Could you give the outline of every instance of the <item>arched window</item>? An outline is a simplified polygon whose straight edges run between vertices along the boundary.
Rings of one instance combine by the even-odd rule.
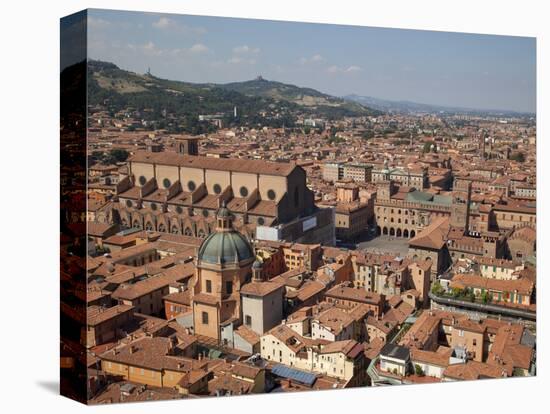
[[[187,227],[184,232],[185,235],[188,236],[193,236],[193,233],[191,229]]]
[[[145,230],[148,231],[153,231],[153,225],[149,222],[147,222],[145,226]]]
[[[174,225],[173,227],[172,225],[171,233],[174,234],[179,234],[179,231],[178,227]]]

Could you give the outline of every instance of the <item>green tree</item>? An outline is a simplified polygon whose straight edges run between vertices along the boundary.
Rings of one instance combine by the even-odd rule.
[[[118,162],[122,162],[126,161],[129,155],[129,153],[124,149],[112,149],[110,152],[110,156],[116,160]]]
[[[451,289],[451,295],[456,298],[457,298],[463,295],[463,290],[459,288],[454,287],[452,288]]]
[[[438,281],[433,284],[431,291],[434,295],[438,295],[438,296],[444,293],[444,289],[440,283],[439,281]]]
[[[437,152],[436,149],[435,143],[432,141],[428,141],[424,143],[423,150],[424,153],[432,152]],[[432,148],[432,144],[433,146],[433,151]]]
[[[373,130],[371,129],[369,129],[362,133],[362,139],[367,140],[374,138],[375,135]]]
[[[523,153],[524,152],[515,152],[517,153],[513,153],[510,157],[510,159],[515,161],[518,162],[522,163],[525,161],[525,157]]]
[[[423,376],[425,375],[423,370],[420,365],[416,364],[415,363],[414,369],[415,367],[415,374],[418,376]]]

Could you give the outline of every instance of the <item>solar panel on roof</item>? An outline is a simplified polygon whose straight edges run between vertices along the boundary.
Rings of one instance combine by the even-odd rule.
[[[277,364],[272,370],[272,373],[278,376],[290,379],[301,383],[310,386],[312,386],[316,379],[315,375],[310,373],[291,368],[281,364]]]

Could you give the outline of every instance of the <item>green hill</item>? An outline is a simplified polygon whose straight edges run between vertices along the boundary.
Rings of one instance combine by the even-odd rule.
[[[139,74],[121,69],[112,63],[90,60],[88,64],[88,104],[93,106],[100,105],[107,107],[113,113],[130,107],[140,111],[146,110],[146,118],[153,120],[161,119],[164,113],[173,114],[176,118],[180,118],[179,127],[189,132],[203,133],[198,126],[198,114],[223,114],[225,125],[274,126],[286,125],[291,126],[298,115],[323,116],[333,120],[346,116],[356,116],[374,114],[378,112],[358,103],[343,100],[314,90],[258,78],[250,81],[225,84],[200,84],[162,79],[150,74]],[[232,116],[235,105],[240,116],[236,119]]]
[[[370,115],[375,114],[375,111],[367,107],[356,102],[346,100],[323,93],[311,88],[305,88],[279,82],[267,80],[260,76],[254,80],[224,84],[218,86],[225,89],[235,91],[251,97],[261,97],[270,98],[276,101],[285,101],[294,103],[303,108],[308,108],[313,112],[317,111],[318,115],[339,116]]]

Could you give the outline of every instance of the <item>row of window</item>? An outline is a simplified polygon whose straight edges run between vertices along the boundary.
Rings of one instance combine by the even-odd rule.
[[[256,221],[258,225],[264,225],[266,220],[262,217],[257,217]],[[202,209],[201,213],[205,218],[209,217],[210,213],[211,212],[207,209]],[[152,211],[156,211],[158,209],[158,205],[155,203],[150,203],[150,207]],[[182,214],[184,209],[180,206],[176,206],[175,210],[177,214]],[[133,202],[130,200],[126,200],[126,205],[129,209],[133,206]],[[172,232],[173,233],[177,233],[178,231],[176,227],[175,231],[173,227]],[[152,225],[149,225],[150,228],[147,228],[147,230],[153,230]],[[159,231],[166,231],[164,230],[160,230],[160,228],[159,227]]]
[[[247,197],[249,195],[249,191],[247,187],[241,186],[239,190],[239,194],[243,197]],[[267,196],[269,200],[276,200],[276,192],[270,188],[267,192]],[[194,191],[197,187],[196,183],[192,180],[188,180],[187,185],[189,191]],[[215,194],[219,194],[222,192],[222,188],[220,184],[217,183],[213,185],[213,190]],[[166,190],[172,185],[171,181],[166,177],[163,181],[163,186]],[[145,176],[139,176],[139,182],[141,186],[145,185],[147,181]]]
[[[390,220],[391,224],[395,222],[393,217],[391,217]],[[383,217],[383,222],[388,222],[387,219],[387,217]],[[408,221],[408,219],[404,219],[404,224],[409,224]],[[381,221],[381,217],[379,216],[377,216],[377,221],[379,222]],[[401,224],[401,218],[398,218],[397,221],[398,224]],[[415,224],[415,220],[411,220],[411,225],[413,225]]]

